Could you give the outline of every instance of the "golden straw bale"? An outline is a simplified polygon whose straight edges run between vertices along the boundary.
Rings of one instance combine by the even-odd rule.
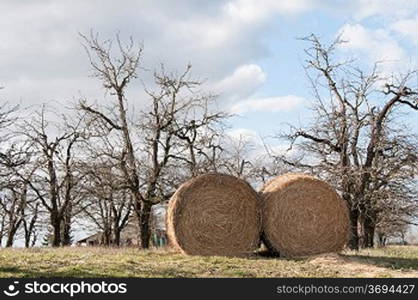
[[[275,178],[270,181],[261,190],[262,212],[262,222],[263,240],[270,251],[289,257],[312,255],[330,252],[339,252],[348,241],[350,226],[347,206],[332,187],[325,182],[307,175],[297,174],[286,174]]]
[[[257,194],[247,182],[229,175],[219,174],[205,174],[192,179],[182,184],[170,200],[167,215],[167,233],[171,245],[186,254],[197,255],[240,256],[251,254],[258,247],[261,228],[261,220],[259,210],[260,201]]]

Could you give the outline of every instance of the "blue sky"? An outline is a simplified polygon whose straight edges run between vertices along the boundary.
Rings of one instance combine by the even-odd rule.
[[[389,60],[387,72],[397,73],[400,69],[404,71],[406,63],[411,68],[416,68],[418,19],[417,1],[410,1],[415,3],[409,12],[401,12],[403,5],[393,6],[393,12],[377,11],[361,18],[355,11],[350,14],[346,6],[341,5],[339,9],[330,10],[318,9],[288,17],[276,16],[272,22],[272,27],[267,36],[266,41],[271,54],[257,61],[262,70],[267,74],[265,83],[256,91],[258,97],[281,96],[292,94],[305,98],[305,102],[290,111],[260,112],[247,113],[233,121],[236,127],[256,128],[255,130],[258,134],[267,135],[274,133],[278,128],[283,128],[283,123],[303,124],[309,121],[312,116],[308,108],[309,104],[312,100],[308,82],[302,67],[305,57],[303,50],[308,44],[298,39],[314,32],[325,41],[330,41],[340,32],[349,43],[354,39],[354,45],[349,47],[348,51],[340,51],[341,56],[353,57],[357,60],[356,64],[365,69],[369,68],[375,61],[381,58]],[[374,49],[370,49],[367,41],[356,41],[361,38],[355,35],[359,32],[368,34]],[[418,125],[417,115],[411,114],[405,120],[414,128]],[[382,6],[394,4],[389,1],[380,1]],[[371,5],[377,1],[360,1],[367,5]],[[373,55],[374,51],[379,52],[379,55]],[[378,35],[382,36],[380,41]],[[385,54],[385,49],[389,50]]]
[[[2,0],[0,14],[0,83],[5,88],[0,95],[1,99],[26,106],[49,102],[66,104],[82,96],[101,101],[103,93],[98,82],[88,77],[89,73],[87,58],[80,44],[79,32],[87,33],[92,29],[100,33],[103,38],[111,38],[119,31],[124,39],[131,35],[145,46],[142,65],[151,70],[161,61],[170,69],[180,69],[190,62],[194,65],[193,74],[206,80],[205,88],[219,94],[219,104],[221,108],[239,115],[231,120],[231,131],[254,136],[267,136],[283,128],[284,123],[300,124],[309,121],[310,114],[307,108],[312,100],[308,83],[302,68],[305,43],[296,38],[314,33],[330,41],[340,32],[349,43],[340,51],[342,55],[357,58],[360,65],[366,67],[380,58],[393,61],[385,71],[395,71],[416,66],[416,56],[418,43],[418,0],[356,0],[350,1],[328,0],[300,0],[288,1],[266,0],[220,0],[206,1],[180,0],[176,1],[126,0],[122,6],[115,1],[106,0],[74,1],[26,0],[18,1]],[[138,79],[130,88],[130,102],[139,109],[148,102]],[[149,82],[150,73],[140,72],[140,79]],[[412,116],[408,120],[414,125],[418,125]]]

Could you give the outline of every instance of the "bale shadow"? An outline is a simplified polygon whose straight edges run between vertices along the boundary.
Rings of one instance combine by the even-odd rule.
[[[286,257],[277,252],[272,252],[268,250],[261,250],[256,252],[252,255],[246,258],[249,259],[255,260],[260,259],[266,259],[277,260],[288,261],[297,262],[304,261],[308,258],[306,257]]]
[[[110,277],[121,278],[136,277],[143,278],[144,276],[140,271],[134,269],[126,275],[113,275],[104,272],[79,269],[76,268],[63,271],[47,270],[35,271],[28,268],[12,266],[2,267],[0,265],[0,278],[54,278],[56,277],[60,278],[64,277],[73,278],[112,278]],[[195,273],[171,267],[166,267],[164,268],[158,268],[149,272],[145,277],[156,278],[191,278],[196,277]],[[9,273],[10,275],[6,277],[3,273]]]
[[[267,250],[262,250],[255,253],[256,258],[257,257],[264,258],[283,258],[285,257],[281,257],[279,253],[278,252],[274,252]]]
[[[29,270],[11,266],[12,267],[0,267],[0,273],[7,273],[16,274],[16,276],[9,276],[12,277],[21,277],[23,273],[25,277],[35,277],[37,276],[37,272],[34,272]],[[1,276],[0,277],[4,278],[6,277]]]
[[[81,270],[57,271],[46,270],[44,271],[34,271],[26,268],[16,267],[10,266],[12,267],[0,267],[0,273],[11,273],[11,276],[0,275],[0,278],[16,277],[17,278],[41,278],[64,277],[72,277],[93,278],[101,278],[110,277],[103,274],[83,271]]]
[[[371,264],[376,266],[400,270],[414,270],[418,271],[418,259],[414,258],[410,258],[388,257],[378,256],[356,255],[351,255],[341,254],[341,256],[350,260],[355,261],[360,263]]]

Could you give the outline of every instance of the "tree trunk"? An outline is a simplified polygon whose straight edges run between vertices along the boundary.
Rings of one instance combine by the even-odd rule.
[[[53,218],[51,223],[52,223],[53,228],[53,232],[52,247],[60,247],[61,243],[61,223],[59,219]]]
[[[0,225],[0,249],[2,246],[4,231],[4,218],[2,218]]]
[[[62,241],[62,246],[69,246],[72,244],[71,233],[71,223],[66,221],[64,221],[63,224]]]
[[[34,232],[33,237],[31,243],[31,247],[34,247],[37,241],[38,235],[36,232]]]
[[[193,177],[197,175],[197,165],[196,161],[194,145],[191,143],[189,143],[190,163],[190,168],[191,176]]]
[[[142,201],[135,198],[135,194],[134,197],[135,200],[134,205],[134,209],[136,216],[138,228],[138,240],[140,244],[141,239],[141,223],[142,205]],[[138,245],[140,246],[142,245]]]
[[[18,228],[19,227],[15,225],[11,227],[7,235],[6,246],[7,247],[12,247],[14,242],[14,238]]]
[[[366,248],[366,241],[365,222],[365,217],[363,213],[361,212],[360,211],[358,218],[357,224],[358,238],[358,244],[359,248]]]
[[[26,219],[22,218],[24,232],[25,240],[25,247],[28,248],[34,245],[36,241],[36,225],[38,217],[38,209],[40,204],[38,202],[33,210],[33,214],[28,225]],[[31,243],[31,240],[32,236],[34,237]]]
[[[140,224],[140,233],[141,247],[144,249],[148,249],[149,247],[151,234],[150,229],[150,221],[151,211],[152,205],[148,202],[144,202],[142,205],[141,215]]]
[[[385,235],[383,233],[379,233],[377,234],[378,238],[378,246],[381,247],[385,247]]]
[[[401,232],[400,234],[401,238],[401,241],[403,245],[407,245],[408,244],[406,239],[406,235],[405,232]]]
[[[364,225],[365,239],[365,243],[364,247],[367,248],[373,248],[374,246],[375,225],[375,221],[370,217],[366,217]]]
[[[101,239],[101,245],[106,246],[110,246],[112,241],[112,230],[108,225],[107,227],[103,232]]]
[[[350,239],[348,245],[348,247],[352,250],[357,250],[359,249],[359,245],[358,226],[358,221],[359,213],[357,209],[353,209],[353,207],[350,212],[351,233]]]
[[[71,231],[71,227],[72,217],[71,219],[72,213],[72,206],[70,201],[66,209],[64,218],[63,219],[62,239],[62,245],[65,246],[70,246],[72,243]]]
[[[375,221],[372,216],[361,213],[358,219],[359,243],[359,247],[362,248],[370,248],[374,247],[375,222]]]
[[[31,233],[27,228],[26,224],[24,224],[25,226],[24,225],[25,234],[24,232],[25,238],[25,248],[29,248],[30,246]]]
[[[114,240],[113,244],[116,246],[120,246],[121,240],[121,229],[119,228],[115,228],[114,231]]]

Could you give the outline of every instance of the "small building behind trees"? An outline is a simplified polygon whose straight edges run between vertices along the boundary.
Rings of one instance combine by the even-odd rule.
[[[167,245],[166,229],[166,225],[165,221],[166,217],[167,205],[166,203],[159,203],[161,204],[154,205],[152,209],[151,226],[151,242],[154,247],[163,247]],[[140,240],[138,230],[137,218],[135,216],[131,216],[125,228],[122,230],[121,235],[120,246],[125,247],[130,247],[128,246],[136,247],[140,247]],[[104,236],[102,232],[98,232],[75,242],[77,246],[100,246],[104,244]]]

